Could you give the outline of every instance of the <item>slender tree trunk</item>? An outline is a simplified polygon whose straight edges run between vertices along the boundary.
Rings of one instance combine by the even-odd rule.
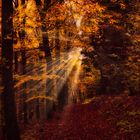
[[[51,52],[49,46],[49,42],[48,38],[47,31],[46,32],[43,36],[43,44],[45,56],[46,62],[46,72],[48,75],[48,71],[52,69],[52,59]],[[47,100],[46,101],[46,118],[50,118],[51,114],[52,105],[51,101]],[[51,81],[47,76],[46,83],[46,97],[49,96],[51,96],[51,91],[47,90],[49,89],[49,84]]]
[[[12,0],[2,0],[2,83],[4,87],[4,90],[2,94],[2,98],[4,109],[5,127],[6,135],[6,139],[9,140],[20,140],[20,135],[17,121],[16,110],[15,97],[14,93],[13,80],[13,31],[12,33],[13,25],[12,17],[13,9],[13,5]]]
[[[26,74],[26,60],[27,62],[26,58],[25,43],[24,44],[25,33],[26,35],[24,28],[23,30],[19,32],[20,41],[22,46],[20,46],[24,48],[25,49],[21,51],[21,57],[22,59],[21,58],[22,68],[22,73],[23,75]],[[22,86],[22,87],[24,90],[24,92],[20,94],[23,94],[21,95],[23,103],[23,115],[24,113],[23,118],[25,125],[28,123],[27,110],[27,103],[26,102],[27,98],[26,91],[27,85],[25,82]],[[24,5],[26,0],[21,0],[19,4],[20,5]],[[23,23],[22,23],[24,26],[25,27],[26,20],[24,16]]]
[[[36,119],[39,120],[40,118],[40,109],[39,106],[40,108],[40,103],[39,99],[36,99]]]
[[[46,68],[46,74],[51,68],[52,70],[52,63],[51,65],[52,61],[52,58],[50,49],[49,44],[47,29],[43,22],[46,16],[46,13],[45,13],[47,10],[48,6],[51,2],[51,0],[44,0],[44,5],[42,7],[43,13],[40,13],[42,24],[42,32],[43,40],[43,44],[42,44],[45,55],[46,63],[47,67]],[[51,114],[50,116],[52,107],[52,101],[48,101],[47,99],[46,104],[46,117],[49,118],[50,118]],[[46,96],[50,96],[51,94],[50,90],[48,93],[49,86],[48,88],[48,86],[50,81],[47,77],[46,82]],[[36,0],[37,7],[38,5],[41,9],[41,0]]]
[[[18,70],[18,52],[14,52],[14,64],[15,68],[14,70],[17,74]]]
[[[23,111],[24,117],[23,115],[24,123],[27,124],[28,123],[27,112],[27,105],[26,101],[27,99],[26,90],[27,86],[25,82],[22,86],[22,88],[23,88],[25,92],[21,93],[22,94],[21,98],[22,96],[23,104]],[[24,49],[21,53],[22,59],[22,73],[23,75],[26,74],[26,54]]]
[[[56,54],[57,58],[59,61],[58,62],[58,66],[60,63],[60,38],[59,31],[58,22],[56,20],[56,29],[55,42]]]
[[[42,23],[42,32],[43,42],[42,46],[45,54],[45,58],[50,57],[51,57],[51,52],[49,47],[49,43],[47,29],[45,24],[44,26],[44,20],[46,16],[46,13],[48,5],[51,3],[51,0],[44,0],[44,5],[42,5],[42,1],[40,0],[35,0],[36,2],[36,4],[40,10],[41,7],[43,12],[40,12],[41,19]]]

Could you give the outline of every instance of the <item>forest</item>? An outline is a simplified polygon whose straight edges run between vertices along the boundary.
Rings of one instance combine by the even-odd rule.
[[[0,140],[140,140],[140,48],[140,4],[139,0],[0,0]]]

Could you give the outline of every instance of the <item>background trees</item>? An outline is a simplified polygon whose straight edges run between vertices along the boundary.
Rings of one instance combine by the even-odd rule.
[[[135,87],[138,91],[139,78],[138,74],[139,75],[138,69],[139,65],[137,54],[139,52],[137,47],[131,47],[134,46],[132,42],[133,42],[132,35],[137,34],[135,31],[136,31],[137,21],[138,16],[136,13],[136,8],[134,13],[130,17],[130,14],[133,10],[132,6],[136,1],[135,2],[125,1],[101,1],[101,4],[106,7],[106,9],[104,13],[104,21],[101,25],[99,31],[100,36],[93,36],[92,39],[92,43],[95,49],[94,58],[95,58],[93,64],[100,69],[101,75],[101,85],[99,86],[99,90],[100,88],[102,94],[104,90],[105,91],[109,93],[119,92],[118,93],[123,90],[130,89],[130,91],[135,91]],[[133,21],[131,18],[131,25],[128,21],[129,17],[133,18]],[[136,61],[134,62],[131,58],[135,56],[136,56]],[[131,90],[132,86],[134,90]],[[132,56],[132,51],[133,53],[134,56]],[[136,74],[132,73],[135,71]],[[138,39],[136,42],[138,43]],[[130,61],[132,62],[130,65]],[[131,66],[131,71],[130,69]]]
[[[131,39],[131,44],[128,48],[127,50],[128,52],[128,58],[126,64],[126,68],[125,74],[127,78],[127,84],[130,90],[130,95],[136,95],[134,94],[139,93],[140,89],[139,84],[140,86],[140,71],[139,73],[140,65],[140,59],[139,54],[140,50],[139,46],[140,42],[139,22],[140,5],[138,1],[136,0],[132,0],[134,1],[129,1],[126,14],[125,17],[125,21],[124,25],[126,29],[126,32],[129,37],[130,41]]]

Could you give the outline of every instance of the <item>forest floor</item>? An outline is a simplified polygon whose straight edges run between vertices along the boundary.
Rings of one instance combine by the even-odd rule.
[[[123,94],[124,95],[104,96],[106,95],[96,96],[82,104],[75,104],[67,105],[62,112],[55,112],[53,115],[53,119],[49,120],[46,122],[35,124],[28,127],[23,134],[23,139],[28,140],[140,140],[140,97],[139,95],[135,96],[130,96]]]

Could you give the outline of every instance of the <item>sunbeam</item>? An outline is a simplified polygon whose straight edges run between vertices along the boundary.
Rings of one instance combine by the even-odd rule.
[[[68,56],[63,58],[58,56],[57,56],[55,60],[52,60],[47,63],[45,62],[41,64],[37,67],[36,66],[32,66],[27,68],[28,70],[25,74],[18,77],[18,79],[22,79],[16,83],[18,84],[15,84],[15,88],[17,88],[24,83],[26,83],[29,87],[30,85],[30,89],[27,89],[26,93],[31,93],[35,91],[34,88],[34,87],[46,96],[47,94],[44,93],[48,93],[48,95],[55,97],[57,100],[57,98],[63,87],[67,81],[73,70],[75,74],[74,76],[74,80],[72,83],[71,87],[69,87],[73,93],[71,94],[70,94],[69,98],[72,98],[72,96],[76,90],[77,85],[80,71],[81,64],[83,56],[81,54],[82,49],[80,48],[74,48],[67,52],[63,53],[63,56]],[[51,91],[54,91],[54,79],[56,82],[55,87],[57,88],[55,92],[55,93]],[[26,90],[26,89],[21,88],[17,90],[19,91],[17,92],[22,92]],[[59,61],[63,61],[63,63],[59,63]],[[32,95],[28,95],[31,97],[32,97]],[[47,79],[47,84],[46,82]],[[47,57],[46,59],[48,59]],[[47,70],[46,68],[47,66]],[[32,83],[33,81],[33,85]]]

